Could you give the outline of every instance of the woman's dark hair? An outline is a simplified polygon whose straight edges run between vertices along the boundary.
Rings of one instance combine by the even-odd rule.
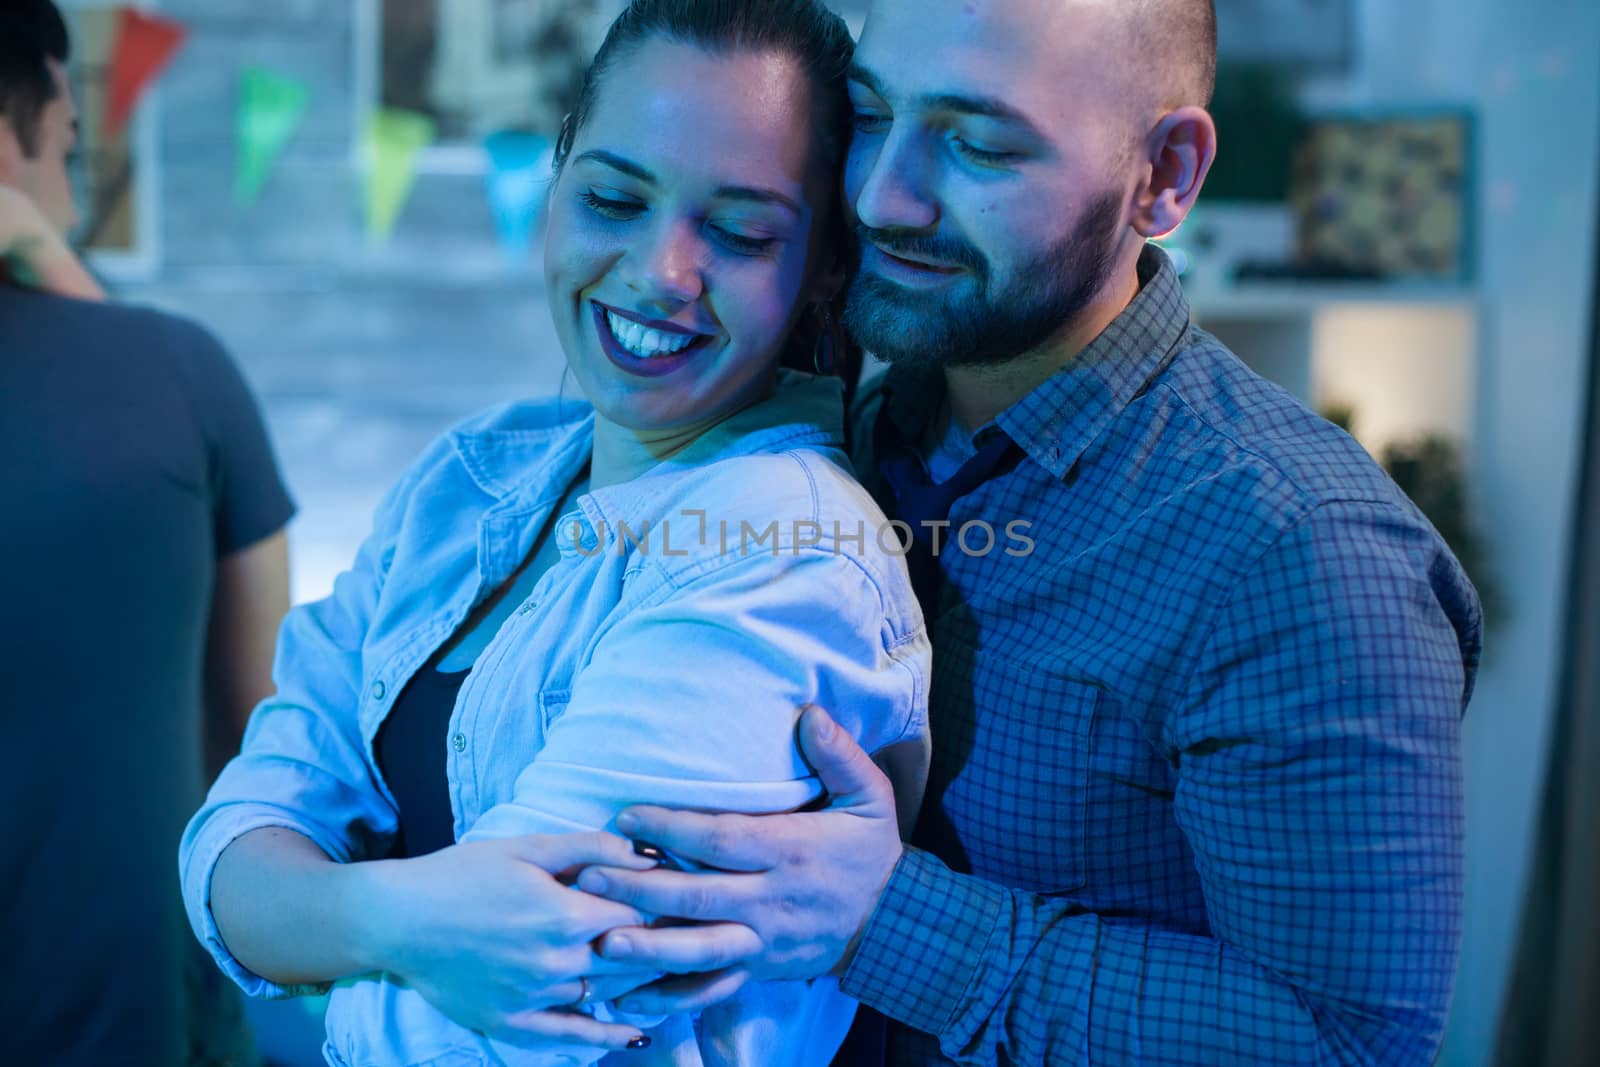
[[[44,108],[56,95],[56,87],[49,65],[50,60],[66,63],[69,52],[68,31],[59,10],[50,0],[0,0],[0,116],[9,122],[25,156],[30,158],[36,153],[39,122]]]
[[[555,171],[560,172],[591,112],[602,80],[615,62],[648,41],[662,39],[694,46],[715,55],[737,52],[777,52],[795,59],[810,81],[815,164],[829,176],[828,189],[838,188],[831,177],[840,171],[849,134],[851,110],[846,85],[855,45],[843,20],[820,0],[632,0],[611,26],[582,79],[573,108],[565,118],[554,150]],[[831,371],[853,384],[860,358],[839,328],[842,294],[827,307],[833,363]],[[806,319],[795,330],[782,364],[807,371],[815,370],[813,353],[824,324]],[[847,236],[842,209],[832,203],[817,219],[817,237],[844,259]]]

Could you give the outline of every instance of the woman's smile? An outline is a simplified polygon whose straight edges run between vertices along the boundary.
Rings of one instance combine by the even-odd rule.
[[[614,366],[627,373],[645,377],[659,377],[672,373],[690,362],[702,351],[710,347],[714,338],[710,335],[658,320],[650,320],[592,300],[589,303],[595,332],[602,350]]]

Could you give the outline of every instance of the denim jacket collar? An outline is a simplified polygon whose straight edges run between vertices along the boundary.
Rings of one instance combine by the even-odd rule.
[[[636,504],[651,495],[653,479],[703,466],[721,459],[802,446],[843,448],[843,382],[782,369],[776,390],[763,400],[735,413],[691,443],[688,447],[627,484],[623,495]],[[590,458],[594,428],[594,411],[585,401],[539,409],[539,421],[520,426],[516,418],[494,418],[489,429],[465,428],[453,433],[453,445],[473,480],[484,492],[500,501],[529,491],[562,494]],[[619,487],[609,487],[590,495],[604,499]]]

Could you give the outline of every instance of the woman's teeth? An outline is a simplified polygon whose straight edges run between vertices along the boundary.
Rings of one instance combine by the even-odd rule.
[[[606,320],[611,331],[622,347],[634,355],[643,358],[659,355],[670,355],[681,351],[696,341],[699,337],[692,335],[671,334],[648,328],[607,311]]]

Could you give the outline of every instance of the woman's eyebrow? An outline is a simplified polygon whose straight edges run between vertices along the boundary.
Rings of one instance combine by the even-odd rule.
[[[657,177],[642,165],[610,151],[596,149],[584,152],[574,162],[595,162],[628,175],[648,184],[657,184]]]
[[[786,208],[797,216],[804,216],[804,210],[796,200],[774,189],[753,186],[733,185],[722,185],[714,191],[713,198],[773,205]],[[594,162],[618,171],[650,185],[658,184],[657,176],[640,164],[613,152],[601,149],[596,149],[581,153],[574,162]]]
[[[714,199],[730,200],[769,204],[786,208],[797,216],[803,216],[804,212],[801,206],[791,197],[772,189],[759,187],[724,185],[715,190],[713,194]]]

